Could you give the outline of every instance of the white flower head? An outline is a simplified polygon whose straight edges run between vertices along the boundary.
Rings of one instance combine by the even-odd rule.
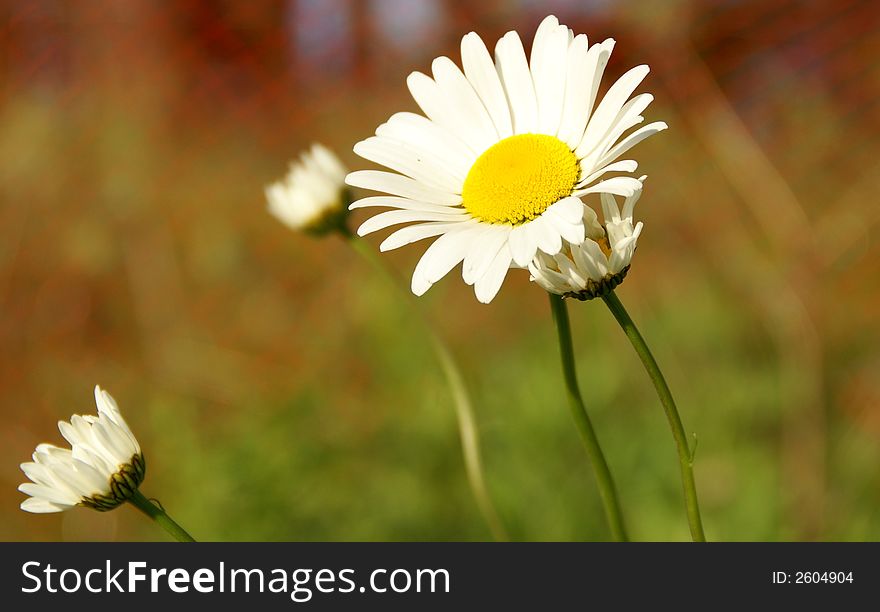
[[[315,143],[296,160],[291,162],[289,171],[284,178],[266,187],[265,192],[270,213],[293,229],[319,234],[339,228],[347,213],[347,188],[344,181],[347,170],[335,154],[323,145]]]
[[[598,221],[596,213],[586,206],[584,220],[587,236],[581,244],[566,243],[561,251],[554,256],[539,252],[529,265],[531,279],[549,292],[583,300],[599,297],[612,290],[622,282],[628,270],[643,227],[642,221],[633,225],[634,206],[642,194],[641,186],[630,196],[626,197],[621,211],[613,194],[601,193],[604,228]],[[643,176],[639,178],[640,185],[647,177]]]
[[[358,228],[360,236],[407,222],[412,224],[396,230],[379,245],[382,252],[427,238],[437,238],[425,251],[413,273],[412,291],[420,296],[461,262],[464,282],[474,286],[477,299],[487,304],[497,294],[511,266],[526,268],[538,253],[555,256],[565,243],[578,244],[585,240],[584,207],[581,197],[594,192],[630,197],[639,189],[635,161],[618,159],[639,142],[668,127],[659,121],[629,132],[644,119],[641,114],[654,98],[646,93],[630,97],[650,70],[644,64],[628,71],[597,101],[599,85],[614,44],[612,38],[591,46],[585,34],[576,35],[551,15],[539,25],[528,59],[517,32],[509,32],[498,41],[493,58],[476,32],[465,35],[461,43],[462,70],[448,57],[438,57],[432,64],[433,78],[415,71],[407,81],[411,93],[426,116],[405,112],[397,113],[377,128],[376,135],[354,145],[355,154],[395,171],[360,170],[347,176],[347,184],[389,194],[361,199],[350,208],[381,207],[395,209],[372,216]],[[602,180],[608,172],[623,174]]]
[[[103,511],[112,509],[127,500],[137,489],[145,476],[145,464],[139,443],[124,420],[115,401],[110,394],[95,386],[95,398],[98,415],[73,415],[69,422],[59,421],[59,429],[62,435],[71,445],[71,449],[62,448],[49,444],[39,444],[33,455],[33,462],[22,463],[20,467],[31,482],[21,484],[17,489],[31,497],[21,502],[21,509],[32,513],[44,513],[64,511],[79,505]]]

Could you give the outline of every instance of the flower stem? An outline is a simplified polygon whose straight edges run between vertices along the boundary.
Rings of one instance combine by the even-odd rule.
[[[660,369],[645,341],[616,294],[612,291],[602,296],[605,302],[629,339],[653,383],[665,411],[677,449],[689,525],[693,541],[702,542],[706,541],[700,513],[693,471],[693,455],[688,443],[685,431],[672,395]]]
[[[628,541],[620,504],[612,476],[589,417],[578,385],[569,317],[566,303],[561,296],[548,293],[551,308],[557,329],[564,377],[572,415],[593,468],[606,516],[613,538],[617,541]]]
[[[399,291],[429,336],[430,342],[449,386],[455,408],[466,472],[470,488],[480,511],[494,538],[499,541],[505,541],[509,539],[489,494],[485,481],[480,446],[479,436],[472,404],[461,372],[450,350],[424,317],[420,308],[412,294],[402,287],[376,255],[373,248],[365,241],[347,232],[342,232],[354,249],[391,284]]]
[[[133,495],[127,500],[134,506],[158,524],[177,540],[181,542],[196,542],[193,538],[165,512],[162,508],[145,497],[139,490],[135,490]]]

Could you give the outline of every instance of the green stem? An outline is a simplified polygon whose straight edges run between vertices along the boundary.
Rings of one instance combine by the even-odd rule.
[[[341,231],[353,248],[392,285],[399,291],[429,336],[431,344],[449,386],[455,406],[461,444],[468,482],[478,507],[495,539],[499,541],[505,541],[509,539],[489,494],[485,481],[478,433],[472,404],[461,372],[451,352],[423,315],[413,295],[399,284],[376,254],[374,249],[365,241],[346,231]]]
[[[612,476],[589,417],[578,385],[569,317],[566,304],[562,297],[554,294],[548,294],[553,317],[557,328],[563,372],[572,416],[580,434],[584,447],[591,462],[609,526],[613,537],[617,541],[628,541],[620,504]]]
[[[145,497],[139,490],[135,490],[133,495],[127,500],[134,506],[158,524],[177,540],[181,542],[195,542],[195,540],[160,507]]]
[[[676,444],[680,467],[688,520],[693,541],[706,542],[701,519],[693,471],[693,455],[689,447],[685,431],[672,395],[660,369],[645,341],[616,294],[612,291],[602,296],[605,302],[629,339],[653,383],[662,404]]]

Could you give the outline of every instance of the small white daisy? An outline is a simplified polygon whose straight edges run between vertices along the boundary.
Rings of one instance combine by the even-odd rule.
[[[433,78],[415,71],[406,79],[411,93],[427,117],[408,112],[396,113],[376,130],[376,135],[354,145],[355,153],[394,171],[356,171],[346,177],[347,184],[391,195],[362,198],[350,208],[382,207],[396,209],[377,214],[362,224],[357,232],[362,236],[398,224],[413,223],[390,234],[380,245],[382,252],[439,235],[427,249],[413,272],[412,291],[420,296],[461,262],[464,282],[474,285],[478,300],[487,304],[496,296],[511,265],[525,268],[539,252],[555,256],[566,242],[576,244],[584,241],[584,205],[579,198],[590,193],[610,193],[629,197],[640,187],[633,175],[599,179],[610,172],[635,173],[637,162],[618,159],[640,141],[668,127],[657,121],[624,135],[643,120],[642,113],[654,97],[646,93],[629,98],[650,70],[644,64],[627,71],[596,105],[600,81],[615,42],[611,38],[590,47],[586,35],[576,35],[550,15],[538,27],[528,60],[517,32],[509,32],[496,43],[494,61],[480,37],[472,31],[461,40],[462,71],[447,57],[436,58],[432,64]]]
[[[633,226],[633,209],[643,190],[640,186],[632,195],[626,198],[621,212],[614,196],[606,193],[600,194],[605,226],[600,225],[596,214],[591,208],[585,207],[584,223],[588,237],[580,244],[566,243],[560,252],[552,256],[539,252],[529,266],[531,279],[549,292],[583,300],[592,299],[612,290],[622,282],[628,270],[643,227],[642,221]],[[639,178],[640,184],[647,177]]]
[[[265,192],[270,213],[293,229],[319,234],[331,230],[339,228],[347,213],[347,189],[344,179],[348,171],[333,152],[320,144],[314,143],[310,150],[303,152],[298,160],[291,162],[288,174],[282,179],[266,187]]]
[[[114,399],[105,391],[95,386],[95,398],[98,416],[72,416],[69,422],[59,421],[59,429],[62,435],[71,445],[71,449],[62,448],[49,444],[39,444],[33,455],[33,462],[22,463],[20,467],[31,482],[21,484],[17,489],[31,497],[21,502],[21,509],[33,513],[61,512],[76,506],[85,506],[101,511],[113,509],[131,497],[143,480],[145,473],[145,462],[138,442],[124,420]]]

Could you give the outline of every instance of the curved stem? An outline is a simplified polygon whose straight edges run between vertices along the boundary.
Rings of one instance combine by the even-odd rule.
[[[195,540],[162,509],[144,496],[139,490],[135,490],[133,495],[127,500],[134,506],[158,524],[177,540],[181,542],[195,542]]]
[[[508,537],[492,502],[484,479],[478,432],[471,403],[461,374],[454,359],[446,346],[435,333],[430,333],[431,341],[447,380],[454,400],[467,477],[475,499],[495,539],[499,541],[507,541]]]
[[[674,438],[678,455],[687,513],[692,539],[699,542],[706,541],[700,513],[693,470],[693,455],[689,447],[685,431],[672,395],[660,369],[645,341],[615,293],[611,291],[602,298],[628,337],[653,383],[662,404]]]
[[[346,231],[342,232],[354,249],[390,283],[401,293],[428,335],[433,349],[449,386],[454,403],[468,482],[478,507],[495,539],[499,541],[505,541],[509,539],[488,492],[484,477],[479,438],[472,404],[461,372],[451,352],[424,317],[420,308],[412,294],[402,287],[376,255],[374,250],[368,243]]]
[[[610,470],[600,446],[582,398],[577,379],[574,354],[567,305],[561,296],[548,293],[554,320],[557,328],[563,372],[572,415],[581,437],[584,447],[591,462],[609,526],[613,537],[617,541],[628,541],[620,504]]]

